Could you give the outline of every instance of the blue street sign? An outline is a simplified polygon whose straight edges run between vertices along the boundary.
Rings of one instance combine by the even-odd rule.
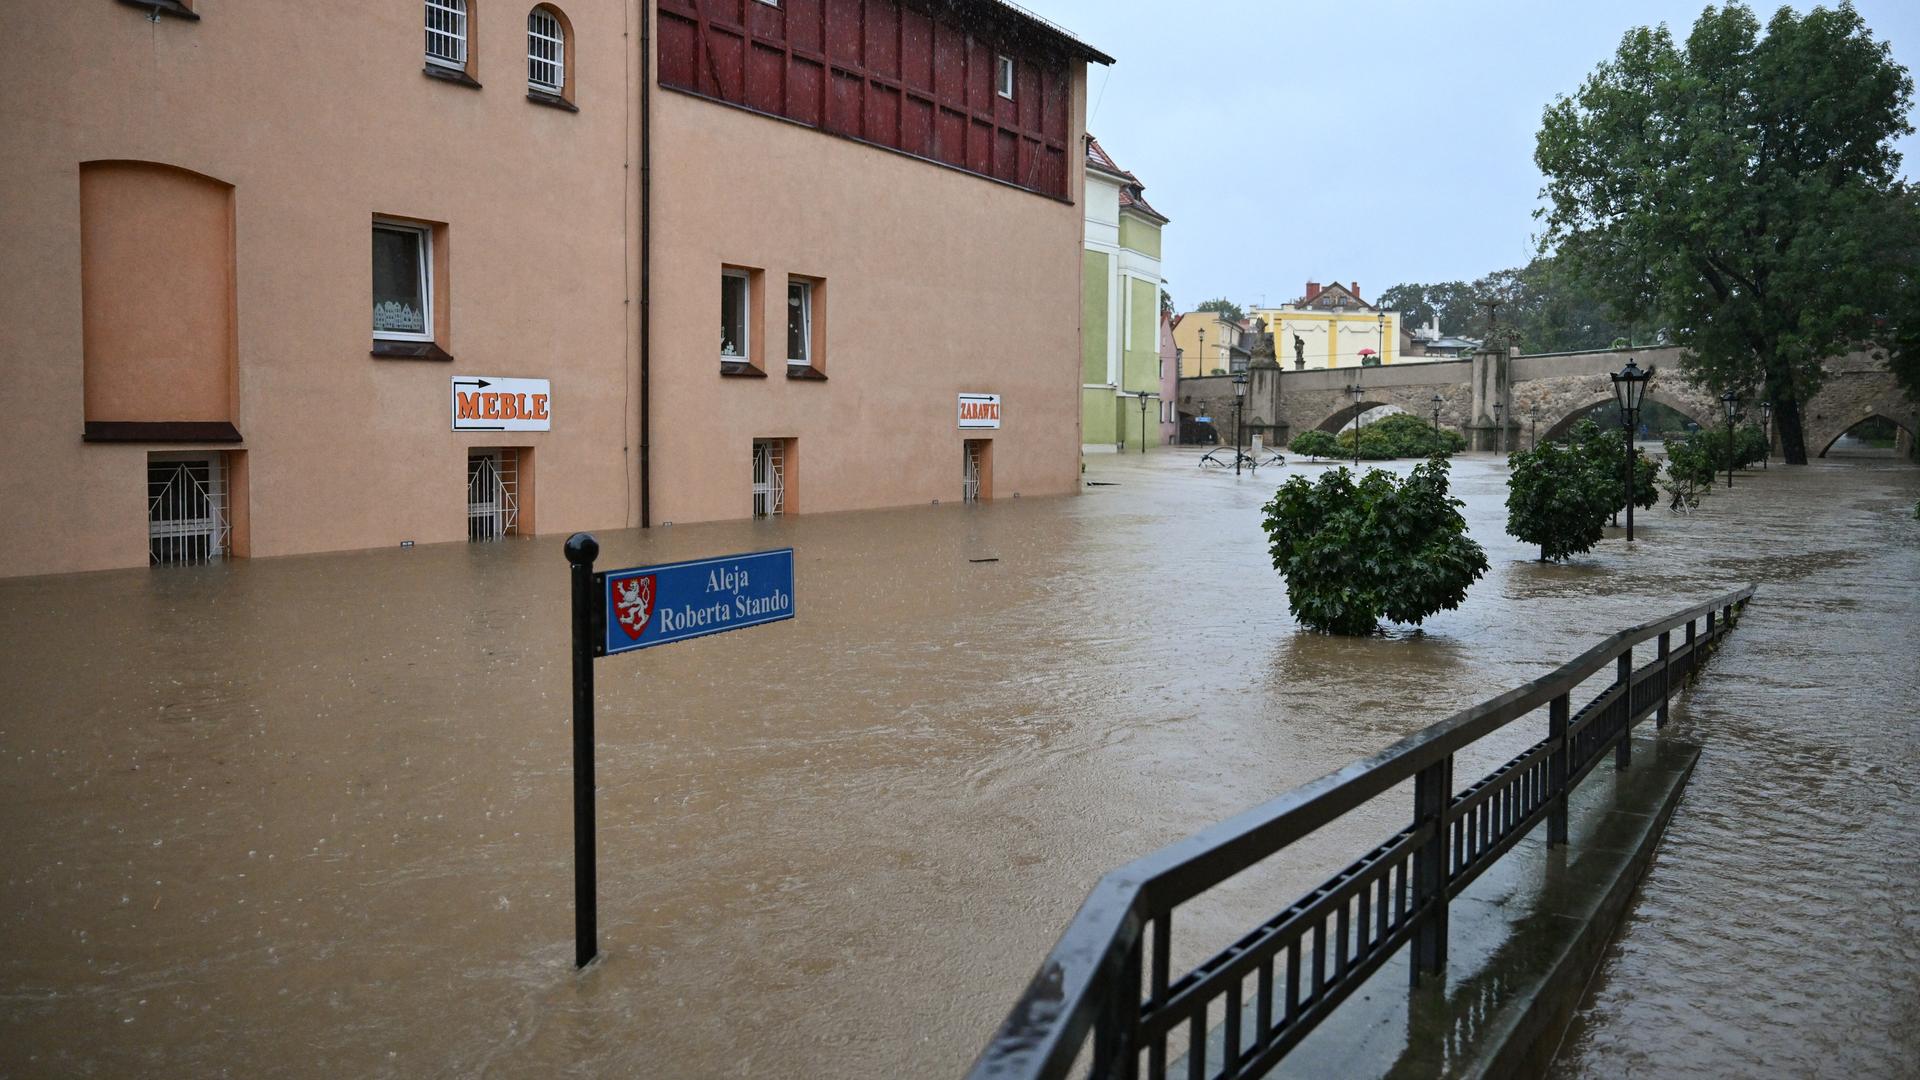
[[[607,572],[603,576],[604,656],[794,618],[794,577],[792,548]]]
[[[1195,418],[1195,423],[1211,423],[1212,418],[1209,416],[1199,416]]]

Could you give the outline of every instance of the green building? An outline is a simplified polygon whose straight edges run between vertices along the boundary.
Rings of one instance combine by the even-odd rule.
[[[1154,445],[1161,441],[1160,307],[1162,229],[1169,221],[1144,200],[1142,182],[1114,162],[1095,139],[1087,139],[1082,335],[1083,357],[1082,452],[1109,452],[1124,446]]]

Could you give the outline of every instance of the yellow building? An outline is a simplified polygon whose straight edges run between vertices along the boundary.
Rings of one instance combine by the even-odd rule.
[[[1242,340],[1243,332],[1239,325],[1217,312],[1195,311],[1182,314],[1175,320],[1173,330],[1176,347],[1179,351],[1181,378],[1200,377],[1218,372],[1229,373],[1245,369],[1249,356]]]
[[[1361,366],[1366,357],[1377,356],[1382,364],[1392,364],[1402,357],[1400,313],[1380,310],[1362,300],[1357,281],[1350,286],[1308,282],[1302,299],[1281,307],[1252,310],[1250,316],[1263,320],[1274,335],[1275,356],[1285,370],[1295,370],[1299,358],[1307,369]]]

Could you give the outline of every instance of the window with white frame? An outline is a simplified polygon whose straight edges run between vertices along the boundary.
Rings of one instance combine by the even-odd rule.
[[[1011,57],[1004,55],[997,55],[995,63],[996,91],[998,96],[1010,100],[1014,99],[1014,62]]]
[[[530,10],[528,17],[528,79],[530,89],[554,95],[562,95],[565,90],[565,33],[559,19],[552,10],[543,5]]]
[[[375,339],[415,341],[432,341],[431,232],[424,227],[375,220],[372,232],[372,328]]]
[[[464,69],[467,62],[467,49],[468,7],[467,0],[425,0],[425,59],[429,64],[456,69]]]
[[[743,362],[749,360],[750,298],[750,277],[745,270],[725,269],[722,276],[720,357],[723,362]]]
[[[788,324],[787,329],[788,351],[788,363],[794,365],[809,365],[812,361],[813,286],[811,282],[790,279],[788,289]]]

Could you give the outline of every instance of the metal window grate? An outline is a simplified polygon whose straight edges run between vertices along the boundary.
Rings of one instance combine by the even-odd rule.
[[[222,558],[229,548],[230,532],[224,454],[188,457],[150,455],[147,466],[150,564],[157,565],[182,565],[208,562]]]
[[[980,443],[970,440],[965,443],[963,474],[963,501],[969,503],[978,501],[981,483],[982,462]]]
[[[565,79],[565,44],[564,33],[558,19],[548,8],[535,7],[528,14],[528,79],[531,88],[558,95],[563,92]]]
[[[455,68],[464,68],[467,60],[467,0],[425,0],[425,55],[428,63]]]
[[[774,516],[782,514],[784,507],[785,484],[784,469],[784,444],[782,440],[754,440],[753,445],[753,512],[756,517]]]
[[[519,522],[518,478],[518,453],[512,450],[471,451],[468,463],[468,530],[470,542],[490,542],[518,532]]]

